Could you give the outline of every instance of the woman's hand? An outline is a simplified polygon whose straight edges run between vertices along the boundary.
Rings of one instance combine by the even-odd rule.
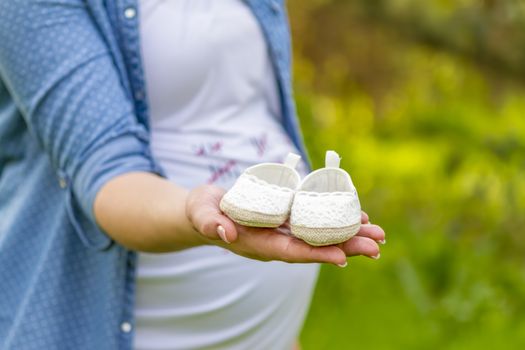
[[[378,242],[385,243],[385,233],[379,226],[370,224],[367,213],[362,213],[362,225],[360,231],[348,241],[337,245],[321,247],[314,247],[290,235],[289,226],[286,224],[277,229],[257,228],[245,227],[235,223],[220,211],[219,203],[225,191],[215,186],[207,185],[196,188],[189,193],[186,203],[186,214],[196,230],[202,235],[203,243],[221,246],[239,255],[263,261],[276,260],[299,263],[315,262],[330,263],[340,266],[346,266],[346,256],[364,255],[375,259],[379,258],[379,249]]]

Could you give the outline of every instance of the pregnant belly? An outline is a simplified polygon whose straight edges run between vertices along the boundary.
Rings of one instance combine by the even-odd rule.
[[[318,265],[290,264],[278,262],[261,262],[244,258],[218,247],[199,247],[176,253],[158,255],[140,254],[137,284],[137,296],[135,312],[136,327],[135,349],[198,349],[210,347],[216,349],[290,349],[295,341],[307,311],[318,270]]]
[[[295,341],[308,308],[318,272],[318,265],[290,264],[279,262],[261,262],[244,258],[218,247],[200,247],[169,254],[140,254],[137,272],[137,295],[135,311],[136,321],[135,349],[290,349]],[[166,172],[170,180],[188,189],[207,183],[229,188],[246,167],[262,162],[280,162],[290,152],[297,152],[283,132],[264,130],[231,137],[225,134],[208,135],[192,133],[176,134],[157,130],[153,133],[152,152]],[[302,164],[299,170],[303,175],[306,167]]]

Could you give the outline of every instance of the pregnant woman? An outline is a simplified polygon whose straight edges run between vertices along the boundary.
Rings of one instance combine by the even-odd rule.
[[[294,346],[309,304],[318,271],[318,262],[346,265],[346,256],[360,255],[377,256],[384,232],[364,215],[359,235],[338,246],[314,248],[277,230],[246,228],[233,223],[217,208],[222,195],[244,169],[259,162],[281,162],[289,151],[305,155],[295,117],[291,92],[289,39],[284,3],[273,0],[118,0],[112,1],[74,0],[28,1],[0,1],[0,310],[0,349],[290,349]],[[302,163],[299,170],[305,175],[309,165]]]

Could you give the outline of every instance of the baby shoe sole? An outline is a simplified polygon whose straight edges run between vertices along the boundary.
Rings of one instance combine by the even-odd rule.
[[[313,228],[295,225],[291,225],[291,231],[294,236],[313,246],[323,246],[337,244],[347,241],[359,231],[361,223],[357,223],[349,226],[338,228]]]
[[[234,205],[223,199],[220,203],[220,209],[225,213],[234,221],[239,224],[245,226],[253,227],[270,228],[275,228],[280,226],[286,221],[288,217],[288,213],[277,215],[267,214],[251,211],[244,209],[238,207]]]

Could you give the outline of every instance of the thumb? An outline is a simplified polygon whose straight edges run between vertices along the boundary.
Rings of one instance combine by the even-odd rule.
[[[196,227],[201,233],[208,238],[216,240],[220,239],[226,243],[231,243],[238,239],[238,235],[237,230],[233,221],[216,209],[212,207],[202,207],[194,218],[201,224],[197,224]]]
[[[202,186],[191,191],[189,197],[187,204],[187,214],[196,229],[204,236],[210,239],[215,240],[221,239],[228,244],[238,239],[238,235],[235,223],[221,212],[219,203],[224,194],[224,190],[214,186]]]
[[[219,222],[216,228],[217,235],[225,242],[229,244],[230,243],[235,241],[238,237],[238,233],[234,223],[226,216],[221,214],[221,218],[218,220]]]

